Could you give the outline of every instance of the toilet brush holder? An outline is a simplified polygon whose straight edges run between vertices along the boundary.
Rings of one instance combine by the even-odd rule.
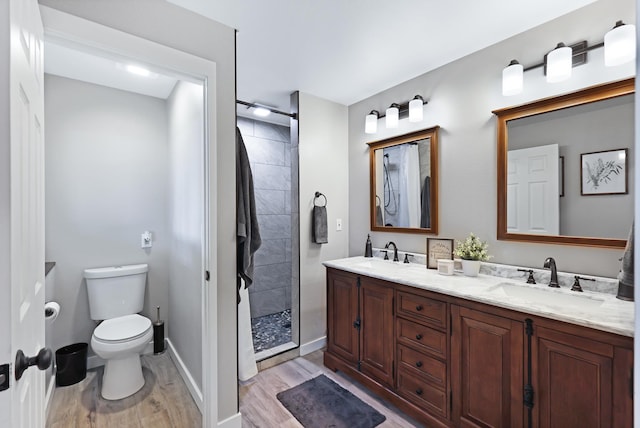
[[[157,320],[153,324],[153,338],[154,354],[159,354],[165,351],[164,343],[164,321],[160,319],[160,309],[161,308],[157,307]]]

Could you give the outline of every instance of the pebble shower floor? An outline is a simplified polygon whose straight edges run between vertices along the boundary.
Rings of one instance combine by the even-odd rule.
[[[277,346],[286,343],[291,342],[292,338],[291,333],[291,310],[289,309],[284,311],[251,319],[254,350],[257,353]]]

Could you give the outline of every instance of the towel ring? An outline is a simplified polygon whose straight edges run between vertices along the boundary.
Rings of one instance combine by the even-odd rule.
[[[326,206],[328,201],[325,195],[318,191],[316,191],[315,194],[314,202],[314,206]],[[315,200],[321,197],[324,198],[324,205],[317,205]]]

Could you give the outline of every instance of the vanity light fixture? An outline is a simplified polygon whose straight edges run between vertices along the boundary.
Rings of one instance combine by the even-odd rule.
[[[587,53],[592,50],[604,47],[605,66],[615,66],[627,63],[635,59],[636,42],[635,25],[625,24],[621,21],[617,21],[614,27],[604,37],[604,41],[590,46],[584,41],[568,46],[561,43],[544,57],[544,60],[540,63],[525,67],[519,64],[517,60],[512,60],[502,73],[502,92],[504,96],[516,95],[522,92],[524,72],[544,66],[547,83],[560,82],[570,78],[572,68],[587,63]]]
[[[606,33],[604,38],[605,62],[605,66],[614,66],[621,65],[633,60],[635,58],[636,44],[635,26],[631,24],[625,24],[621,21],[617,21],[613,29]]]
[[[546,82],[553,83],[564,81],[571,77],[572,67],[572,59],[573,53],[572,48],[567,46],[563,43],[559,43],[555,49],[548,53],[547,57]]]
[[[424,100],[422,96],[416,95],[409,103],[409,122],[421,122],[423,119],[423,110]]]
[[[253,113],[255,116],[262,117],[266,117],[270,115],[271,114],[271,110],[267,108],[260,106],[255,106],[257,107],[253,108]]]
[[[390,129],[398,127],[399,119],[399,108],[400,106],[396,103],[392,103],[386,110],[386,120],[385,118],[386,127]]]
[[[502,94],[505,96],[509,96],[518,94],[522,92],[523,88],[523,76],[524,68],[518,61],[514,59],[510,63],[503,71],[502,78]]]
[[[423,110],[423,106],[428,103],[421,95],[416,95],[414,98],[401,104],[393,103],[385,111],[383,115],[377,110],[372,110],[365,117],[365,134],[373,134],[377,133],[377,123],[380,118],[385,118],[385,122],[386,128],[397,128],[399,124],[399,119],[408,117],[410,122],[419,122],[423,120],[424,115]]]
[[[379,112],[376,110],[372,110],[367,116],[366,114],[365,123],[365,133],[370,134],[375,134],[377,131],[377,123],[379,116]]]

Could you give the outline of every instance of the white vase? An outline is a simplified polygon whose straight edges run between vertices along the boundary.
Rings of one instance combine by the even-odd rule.
[[[475,277],[478,276],[480,268],[480,261],[478,260],[466,260],[462,259],[461,261],[462,265],[462,269],[465,276]]]

